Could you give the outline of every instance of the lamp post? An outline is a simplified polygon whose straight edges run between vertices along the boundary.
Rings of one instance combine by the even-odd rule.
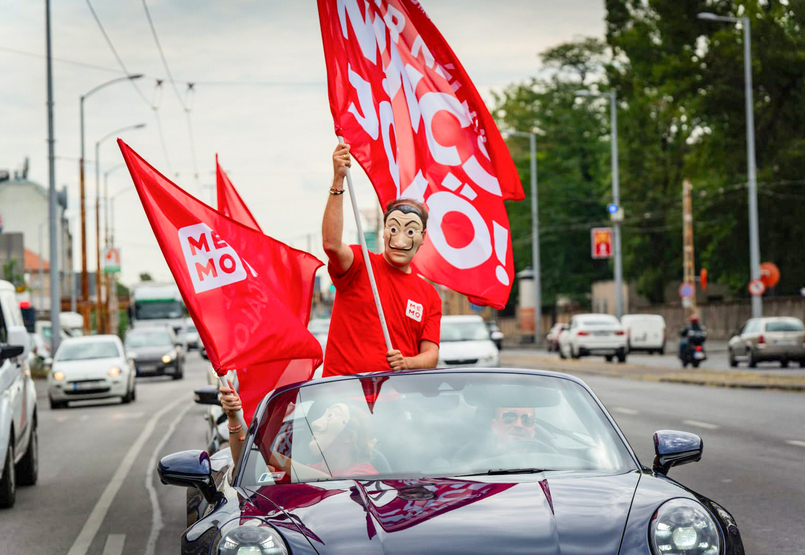
[[[89,284],[87,268],[87,246],[85,192],[84,164],[85,158],[84,108],[84,100],[99,90],[115,83],[142,78],[143,74],[134,74],[113,79],[103,83],[95,87],[80,97],[80,140],[81,144],[80,167],[80,207],[81,229],[82,271],[81,277],[82,303],[82,308],[81,312],[84,317],[84,331],[89,333]]]
[[[751,34],[750,21],[748,17],[734,17],[720,16],[707,12],[703,12],[696,15],[699,19],[718,22],[741,23],[743,29],[744,45],[745,101],[747,164],[747,180],[749,212],[750,254],[750,276],[752,280],[760,279],[759,226],[758,219],[756,163],[754,128],[753,97],[751,57]],[[752,311],[754,319],[762,316],[762,297],[758,295],[752,295]]]
[[[617,129],[617,100],[615,90],[607,93],[597,93],[587,90],[577,90],[574,95],[581,97],[606,97],[610,99],[611,124],[611,162],[612,184],[612,202],[620,211],[619,192],[618,140]],[[623,314],[623,292],[622,257],[620,219],[613,218],[614,266],[614,276],[616,284],[616,315],[619,319]]]
[[[55,150],[53,104],[53,85],[50,0],[45,0],[46,45],[46,74],[48,129],[48,156],[49,176],[48,199],[49,250],[50,266],[50,297],[51,347],[54,354],[58,348],[60,341],[60,323],[61,297],[59,288],[58,269],[57,208],[57,199],[55,171]],[[44,254],[42,246],[40,244],[40,268]],[[40,272],[40,290],[43,285],[41,271]]]
[[[103,319],[101,281],[100,245],[101,241],[100,226],[100,153],[100,146],[104,141],[125,131],[144,128],[146,124],[131,125],[118,129],[106,135],[95,143],[96,191],[96,307],[97,311],[96,316],[96,321],[99,332],[106,333],[106,321]]]
[[[507,133],[512,136],[525,137],[529,138],[530,154],[530,164],[532,232],[532,253],[534,272],[535,302],[534,325],[534,342],[536,346],[541,342],[542,334],[541,324],[542,316],[541,283],[540,255],[539,246],[539,235],[537,173],[536,142],[536,134],[532,132],[510,131]]]

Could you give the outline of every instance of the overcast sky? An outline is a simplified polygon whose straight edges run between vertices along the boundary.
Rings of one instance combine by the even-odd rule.
[[[143,96],[128,82],[111,85],[85,101],[86,158],[93,161],[96,141],[120,128],[145,122],[145,129],[121,133],[121,137],[153,165],[190,192],[209,203],[213,191],[215,154],[266,233],[299,248],[307,248],[307,235],[312,233],[313,253],[323,259],[318,233],[331,176],[330,154],[336,143],[327,99],[326,78],[315,0],[146,0],[181,101],[168,81],[157,89],[155,80],[167,78],[141,0],[90,0],[128,71],[147,75],[136,82]],[[525,81],[539,70],[538,52],[581,35],[604,37],[603,0],[422,0],[422,4],[458,56],[486,100],[509,83]],[[30,179],[48,186],[44,0],[6,1],[0,19],[0,169],[18,170],[26,156],[30,157]],[[56,156],[56,186],[68,185],[76,242],[80,246],[78,211],[79,97],[90,89],[122,73],[85,0],[52,1]],[[110,195],[115,195],[115,235],[122,254],[122,282],[132,285],[145,270],[159,280],[170,277],[125,168],[119,168],[109,175]],[[123,162],[112,136],[100,148],[100,174]],[[95,166],[88,163],[86,177],[91,231],[88,244],[94,254]],[[355,173],[359,205],[371,213],[377,200],[359,168]],[[345,229],[345,240],[356,241],[354,221]],[[158,119],[164,132],[166,148],[161,147]],[[189,108],[192,137],[182,102]],[[80,250],[76,250],[76,269],[80,269]],[[195,92],[188,93],[188,82],[195,83]],[[195,178],[193,151],[199,172]]]

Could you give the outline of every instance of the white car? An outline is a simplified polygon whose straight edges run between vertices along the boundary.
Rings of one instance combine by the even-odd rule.
[[[444,316],[441,320],[439,359],[438,366],[443,368],[456,366],[467,367],[475,366],[480,367],[498,367],[500,363],[500,354],[497,347],[490,337],[490,333],[483,320],[480,316]]]
[[[603,355],[609,363],[616,357],[622,363],[626,361],[627,351],[626,335],[621,324],[616,317],[604,314],[581,314],[572,317],[569,329],[561,334],[559,338],[559,353],[562,358],[578,358],[591,355]]]
[[[28,335],[16,297],[15,288],[8,281],[0,281],[0,507],[6,508],[14,506],[17,485],[35,485],[38,475],[38,444],[37,433],[38,413],[36,393],[28,365],[28,358],[30,347]]]
[[[201,345],[199,333],[194,323],[191,318],[187,318],[184,333],[180,340],[182,344],[186,345],[188,349],[198,349]]]
[[[95,335],[68,339],[62,342],[54,357],[51,371],[48,375],[48,390],[51,408],[56,409],[66,407],[69,401],[97,399],[120,397],[123,403],[128,403],[136,399],[135,373],[133,363],[126,357],[123,345],[116,335]]]
[[[661,315],[651,314],[631,314],[622,316],[621,323],[626,333],[628,351],[646,351],[650,353],[655,352],[659,354],[663,354],[665,350],[666,338],[666,324],[664,319]]]

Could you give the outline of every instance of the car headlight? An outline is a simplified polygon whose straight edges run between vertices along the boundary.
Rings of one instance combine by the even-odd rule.
[[[56,381],[61,381],[65,379],[65,374],[61,371],[57,371],[53,373],[53,379]]]
[[[289,551],[286,547],[283,540],[273,527],[258,519],[250,519],[243,524],[226,533],[218,546],[218,555],[289,555]]]
[[[720,551],[720,537],[717,525],[707,510],[698,502],[688,499],[673,499],[665,503],[655,512],[650,525],[650,537],[652,550],[655,555],[718,555]]]
[[[177,352],[175,351],[171,351],[171,352],[163,356],[162,359],[163,363],[167,364],[177,357]]]
[[[116,367],[113,367],[109,369],[108,374],[110,377],[115,377],[119,376],[121,372],[120,368]]]

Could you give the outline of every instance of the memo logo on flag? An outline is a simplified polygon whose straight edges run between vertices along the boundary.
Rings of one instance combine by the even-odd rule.
[[[194,289],[197,294],[242,281],[247,277],[246,269],[238,253],[207,225],[203,223],[184,227],[178,230],[179,239]],[[252,275],[256,277],[256,272],[249,266]]]

